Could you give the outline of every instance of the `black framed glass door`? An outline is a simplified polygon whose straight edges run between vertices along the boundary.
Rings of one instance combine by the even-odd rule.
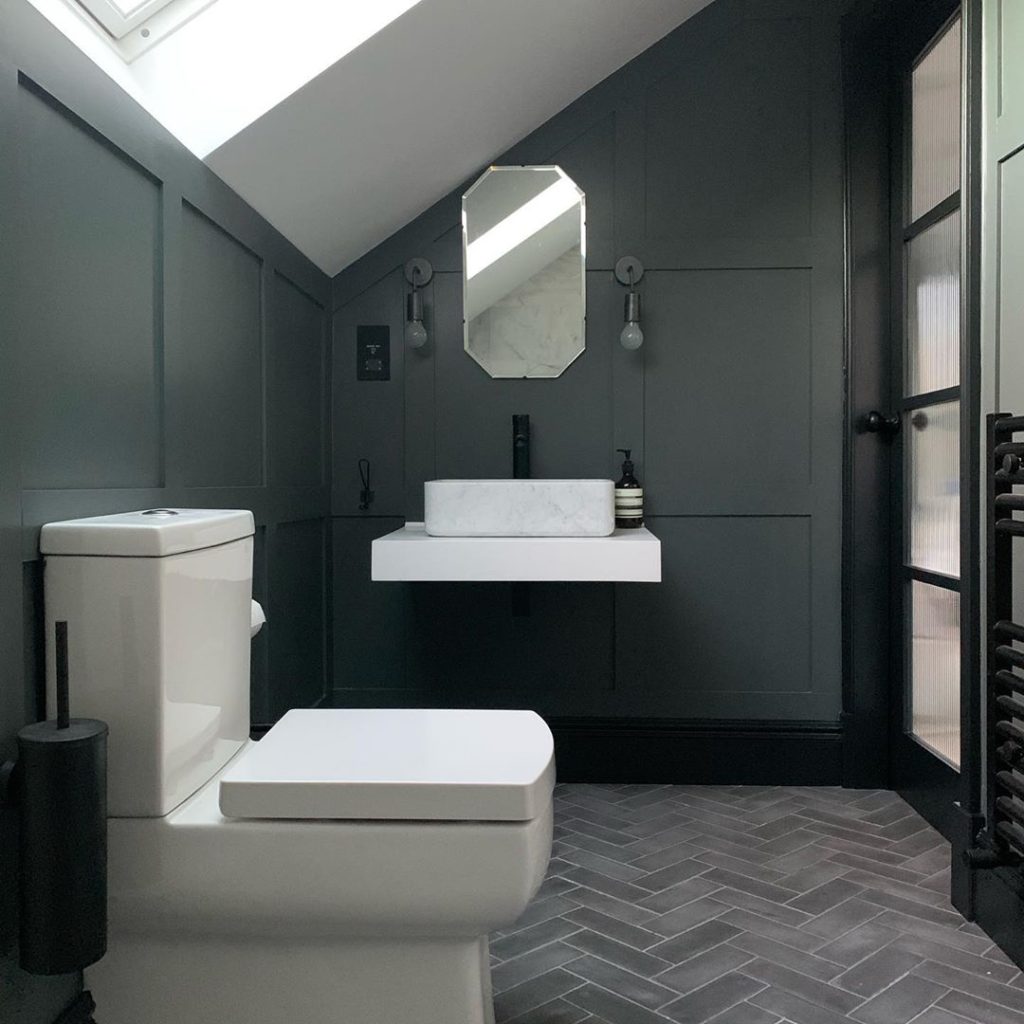
[[[949,835],[954,804],[958,798],[961,751],[961,424],[961,124],[962,102],[961,17],[957,9],[944,23],[926,24],[922,18],[908,28],[898,68],[901,101],[894,131],[892,196],[893,338],[899,357],[895,359],[890,405],[898,419],[892,459],[892,606],[894,610],[891,721],[891,774],[894,786],[934,825]]]

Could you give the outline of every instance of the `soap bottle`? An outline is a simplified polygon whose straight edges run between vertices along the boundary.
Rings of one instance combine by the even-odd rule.
[[[643,524],[643,488],[634,475],[634,464],[631,459],[631,449],[616,449],[626,456],[622,465],[622,476],[615,486],[615,528],[628,529],[640,528]]]

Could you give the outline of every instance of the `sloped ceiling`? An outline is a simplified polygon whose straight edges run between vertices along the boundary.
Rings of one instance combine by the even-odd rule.
[[[226,182],[327,273],[335,275],[625,63],[708,4],[711,0],[424,0],[208,155],[205,160]]]

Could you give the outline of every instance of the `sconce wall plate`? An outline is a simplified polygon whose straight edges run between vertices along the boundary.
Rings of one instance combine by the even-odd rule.
[[[638,258],[631,256],[626,256],[619,259],[615,266],[615,276],[618,282],[624,285],[629,286],[640,281],[644,274],[644,266]]]
[[[412,258],[405,263],[404,270],[405,280],[416,288],[421,287],[429,283],[433,275],[433,269],[431,264],[426,258]]]

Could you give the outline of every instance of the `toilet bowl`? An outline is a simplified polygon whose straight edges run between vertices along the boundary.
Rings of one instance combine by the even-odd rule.
[[[161,517],[138,512],[48,525],[43,530],[47,624],[67,619],[73,713],[109,722],[109,939],[107,955],[85,973],[105,1024],[304,1022],[308,1024],[492,1024],[487,934],[516,920],[539,887],[550,856],[554,767],[551,733],[533,712],[419,709],[292,710],[257,743],[247,739],[252,515],[214,510],[165,510]]]

